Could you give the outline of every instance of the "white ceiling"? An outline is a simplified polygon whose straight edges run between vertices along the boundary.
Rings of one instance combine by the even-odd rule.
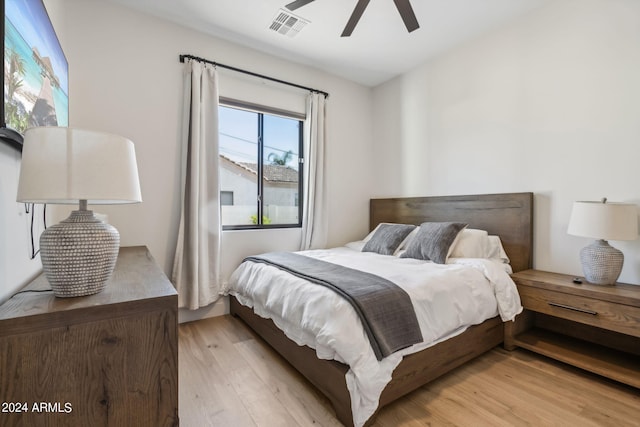
[[[284,36],[268,28],[279,10],[293,0],[104,0],[118,3],[242,45],[249,46],[279,57],[318,68],[368,86],[374,86],[415,67],[437,54],[546,3],[551,0],[411,0],[420,28],[409,34],[392,0],[371,0],[351,37],[341,39],[340,35],[356,4],[357,0],[317,0],[296,10],[295,14],[311,22],[295,37]]]

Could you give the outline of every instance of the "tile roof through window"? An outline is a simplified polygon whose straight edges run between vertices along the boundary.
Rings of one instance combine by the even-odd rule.
[[[263,167],[263,171],[264,179],[271,182],[298,182],[298,171],[288,166],[269,164],[265,164]],[[222,159],[240,167],[256,175],[257,175],[257,163],[241,162],[237,162],[223,155],[219,155]]]

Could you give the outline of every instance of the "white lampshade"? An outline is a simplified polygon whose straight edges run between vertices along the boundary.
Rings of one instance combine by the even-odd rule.
[[[607,240],[635,240],[638,236],[638,215],[637,206],[633,204],[583,201],[574,202],[567,232],[572,235]]]
[[[77,204],[81,200],[86,200],[88,204],[109,204],[136,203],[142,201],[139,182],[134,145],[131,141],[123,137],[107,133],[64,127],[36,127],[25,131],[17,199],[18,202],[65,204]]]
[[[87,209],[87,204],[116,204],[142,202],[134,146],[130,140],[116,135],[79,129],[58,127],[38,127],[29,129],[25,132],[17,197],[18,202],[66,204],[77,204],[79,209],[72,212],[68,219],[46,228],[40,236],[40,253],[44,272],[56,297],[75,297],[91,295],[100,292],[106,285],[116,264],[120,241],[119,232],[112,226],[96,218],[93,212]]]

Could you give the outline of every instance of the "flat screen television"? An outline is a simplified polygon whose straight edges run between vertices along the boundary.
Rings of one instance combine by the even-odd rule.
[[[4,70],[3,76],[4,100],[0,109],[0,117],[2,121],[0,128],[0,138],[21,151],[23,139],[22,135],[27,128],[41,126],[68,126],[68,64],[42,0],[0,0],[2,11]]]

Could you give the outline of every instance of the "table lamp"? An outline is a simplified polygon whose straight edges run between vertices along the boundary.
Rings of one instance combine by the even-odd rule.
[[[111,134],[65,127],[36,127],[25,131],[17,197],[18,202],[57,204],[78,204],[79,208],[63,221],[46,229],[40,236],[40,251],[44,274],[51,285],[56,297],[74,297],[94,294],[103,290],[114,269],[119,250],[119,233],[114,227],[96,218],[91,210],[87,210],[87,204],[117,204],[142,202],[134,146],[131,141],[123,137]]]
[[[581,201],[574,202],[567,233],[573,235],[598,239],[581,250],[580,257],[584,274],[587,281],[594,284],[605,285],[613,285],[617,280],[623,267],[624,257],[622,252],[608,244],[607,240],[635,240],[638,235],[638,217],[637,206],[633,204],[615,203],[608,203],[606,197],[599,202]]]

